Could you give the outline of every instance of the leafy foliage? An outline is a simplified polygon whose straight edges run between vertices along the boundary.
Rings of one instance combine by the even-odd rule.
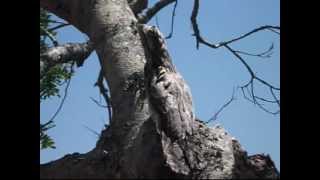
[[[44,100],[48,99],[49,97],[56,96],[60,97],[59,92],[59,87],[68,79],[72,77],[72,72],[68,69],[66,64],[62,65],[61,64],[53,66],[46,73],[40,80],[40,104]],[[41,8],[40,9],[40,54],[45,52],[50,47],[58,44],[55,37],[57,33],[49,27],[54,23],[55,23],[48,12]],[[54,123],[51,119],[50,121],[44,124],[40,124],[40,149],[55,148],[53,139],[47,134],[47,131],[52,128],[55,127]]]
[[[71,77],[71,73],[66,67],[56,66],[49,70],[43,79],[40,80],[40,101],[43,100],[44,100],[52,96],[56,96],[60,97],[59,90],[59,86],[61,86],[65,80],[69,79]]]
[[[51,22],[50,20],[51,16],[49,15],[47,11],[46,11],[41,8],[40,9],[40,53],[42,53],[47,50],[47,49],[49,45],[47,41],[47,38],[50,36],[54,37],[55,35],[56,37],[56,32],[53,31],[49,29],[50,23]]]
[[[54,142],[50,136],[46,134],[46,131],[56,126],[53,123],[53,121],[49,121],[48,123],[42,124],[40,122],[40,147],[41,149],[52,148],[57,148],[54,146]]]

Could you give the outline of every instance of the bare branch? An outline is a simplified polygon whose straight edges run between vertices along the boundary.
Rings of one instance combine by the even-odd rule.
[[[63,45],[55,47],[50,48],[45,52],[41,54],[40,55],[40,78],[44,77],[44,76],[48,70],[58,64],[68,63],[69,62],[76,61],[78,67],[82,66],[84,62],[91,53],[93,51],[93,47],[92,43],[88,42],[84,43],[67,43]]]
[[[46,21],[50,23],[61,24],[68,24],[64,22],[63,22],[50,19],[46,19]]]
[[[40,25],[40,29],[46,34],[43,35],[47,35],[54,45],[54,46],[58,46],[59,45],[57,39],[53,36],[51,32],[50,32],[46,29],[41,26]]]
[[[194,4],[191,16],[191,21],[194,33],[196,40],[196,46],[198,50],[200,43],[212,48],[216,49],[222,47],[226,48],[245,66],[251,77],[249,82],[243,86],[241,86],[242,93],[246,99],[255,104],[268,113],[275,114],[279,113],[279,111],[275,112],[272,112],[263,107],[263,106],[258,100],[265,102],[273,103],[277,103],[280,108],[280,103],[274,94],[273,90],[280,91],[280,88],[274,86],[257,76],[255,74],[252,69],[244,59],[239,55],[242,54],[252,56],[262,57],[266,57],[270,56],[270,51],[274,48],[272,43],[270,48],[266,51],[262,53],[258,54],[253,54],[235,50],[230,47],[230,44],[245,38],[257,32],[264,30],[269,30],[276,33],[281,34],[274,30],[280,30],[280,26],[272,26],[268,25],[259,27],[255,29],[236,38],[234,38],[228,41],[222,42],[215,44],[207,41],[201,36],[199,28],[197,22],[197,17],[199,9],[199,0],[194,0]],[[266,86],[270,89],[273,96],[274,100],[267,100],[264,98],[259,97],[254,94],[254,79]],[[244,89],[248,90],[250,95],[251,99],[246,96],[244,92]],[[250,86],[250,92],[249,90]]]
[[[232,43],[242,39],[257,32],[264,30],[272,30],[276,29],[280,30],[280,27],[278,26],[273,26],[267,25],[259,27],[247,33],[236,38],[232,39],[228,41],[222,42],[216,44],[210,43],[203,38],[200,33],[197,22],[197,17],[199,9],[199,0],[194,0],[194,6],[192,11],[191,20],[192,26],[194,31],[194,35],[196,38],[196,44],[197,50],[199,47],[199,43],[205,44],[206,45],[212,48],[216,48],[215,49]]]
[[[280,32],[278,32],[274,29],[270,28],[271,29],[267,29],[269,30],[279,35],[280,35]],[[280,31],[280,28],[279,29]]]
[[[100,137],[100,134],[94,130],[85,125],[83,125],[85,128],[94,134],[98,137]]]
[[[49,29],[49,31],[53,31],[63,27],[71,25],[71,24],[66,23],[62,23],[54,27]]]
[[[234,99],[235,101],[235,99],[234,95],[235,91],[233,88],[232,97],[229,99],[231,100],[229,100],[222,106],[220,108],[214,115],[214,116],[209,119],[209,120],[205,122],[207,124],[212,121],[212,122],[217,120],[218,115],[222,112],[222,110],[226,108]]]
[[[247,97],[244,91],[245,88],[248,92],[248,88],[246,87],[240,87],[242,91],[242,95],[243,93],[244,98],[253,103],[254,103],[251,99]],[[248,93],[250,95],[251,95],[249,91]]]
[[[242,51],[240,51],[236,50],[235,52],[239,54],[243,54],[245,55],[258,57],[263,58],[270,58],[272,53],[271,51],[272,51],[274,47],[273,42],[272,44],[269,48],[269,49],[261,53],[257,54],[250,53]]]
[[[270,87],[270,91],[272,95],[276,101],[279,107],[280,107],[280,101],[276,96],[274,93],[273,88]]]
[[[103,105],[100,103],[95,99],[91,97],[90,98],[91,100],[99,106],[103,108],[107,108],[109,106]]]
[[[71,79],[71,77],[69,78],[64,91],[64,95],[57,110],[56,111],[49,121],[50,122],[52,122],[54,119],[58,114],[61,110],[68,94],[68,90],[70,85]],[[73,62],[70,66],[71,70],[72,73],[73,70],[72,69],[74,64]]]
[[[263,101],[271,103],[277,103],[277,101],[275,100],[269,100],[264,98],[258,97],[260,96],[255,96],[255,98],[260,100]]]
[[[253,79],[253,77],[255,77],[253,70],[251,68],[242,57],[233,50],[230,46],[226,45],[223,46],[226,47],[231,53],[232,51],[232,54],[236,56],[242,63],[246,68],[250,74],[252,78],[251,77],[250,83]]]
[[[229,44],[242,39],[257,32],[264,30],[268,30],[279,29],[280,31],[280,27],[279,26],[275,26],[265,25],[266,26],[262,26],[255,29],[243,35],[228,41],[219,43],[218,47],[221,46]]]
[[[138,17],[138,22],[142,24],[146,24],[149,20],[151,20],[154,15],[158,13],[161,9],[174,2],[178,0],[160,0],[162,1],[158,1],[153,7],[147,9],[145,13],[143,14],[139,14]]]
[[[107,89],[104,85],[103,82],[104,78],[103,74],[103,70],[101,69],[99,73],[98,79],[96,83],[95,82],[95,86],[98,86],[99,88],[100,93],[104,98],[106,102],[107,106],[106,106],[108,110],[109,120],[109,124],[111,124],[112,116],[112,112],[111,107],[112,109],[110,98],[108,94],[108,90]]]
[[[271,89],[272,90],[276,90],[280,91],[280,88],[275,87],[269,83],[258,77],[254,74],[252,69],[251,68],[241,56],[237,53],[229,46],[227,45],[223,45],[243,63],[241,64],[244,64],[251,76],[251,78],[249,82],[245,85],[240,88],[248,88],[249,84],[251,88],[251,92],[248,94],[251,94],[251,98],[250,102],[254,102],[253,103],[258,105],[260,108],[269,113],[273,114],[277,114],[278,111],[274,113],[269,111],[260,104],[257,100],[257,96],[254,95],[254,80],[256,80],[260,82]],[[277,101],[277,98],[274,96],[273,96],[275,101]],[[259,97],[260,101],[262,99],[264,99]],[[247,99],[248,99],[246,96],[244,97]],[[279,107],[280,109],[280,106]]]
[[[176,9],[178,2],[179,1],[175,1],[175,2],[172,13],[171,24],[171,30],[168,36],[165,37],[165,39],[170,39],[172,37],[173,33],[174,20]]]

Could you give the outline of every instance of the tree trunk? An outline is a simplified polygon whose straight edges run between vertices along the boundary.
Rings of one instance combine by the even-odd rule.
[[[241,149],[240,144],[229,135],[220,127],[210,128],[194,118],[190,93],[185,89],[186,85],[179,74],[170,63],[166,65],[159,65],[166,68],[164,73],[159,69],[151,48],[147,45],[151,37],[143,37],[143,33],[139,27],[136,17],[126,0],[88,0],[84,1],[72,0],[62,0],[58,1],[40,0],[41,6],[63,18],[87,35],[93,43],[110,90],[113,116],[109,126],[103,130],[95,148],[86,154],[75,153],[45,164],[40,165],[40,178],[149,178],[153,177],[190,178],[198,179],[203,178],[246,178],[265,177],[278,178],[279,174],[269,156],[257,155],[248,157],[245,151]],[[158,47],[155,51],[162,57],[164,62],[170,62],[169,54]],[[164,81],[163,85],[157,81]]]

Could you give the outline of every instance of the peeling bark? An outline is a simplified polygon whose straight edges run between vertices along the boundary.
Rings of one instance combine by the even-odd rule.
[[[67,18],[75,27],[87,34],[94,45],[105,77],[110,89],[112,109],[112,123],[103,131],[94,149],[84,154],[75,153],[67,155],[60,159],[40,165],[40,178],[176,178],[191,178],[195,179],[208,178],[212,179],[244,177],[279,177],[273,163],[263,156],[247,156],[237,141],[229,135],[219,126],[211,128],[199,121],[195,120],[192,108],[191,94],[181,76],[174,67],[164,46],[163,39],[151,39],[152,35],[145,37],[141,32],[134,14],[126,0],[88,0],[84,1],[70,0],[49,1],[62,3],[69,13]],[[51,8],[52,12],[61,17],[66,16]]]

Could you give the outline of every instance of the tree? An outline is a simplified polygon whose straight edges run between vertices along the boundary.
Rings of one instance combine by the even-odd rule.
[[[97,83],[107,103],[111,105],[112,120],[110,124],[102,133],[95,148],[87,154],[73,154],[56,161],[41,166],[41,177],[48,177],[144,177],[174,177],[213,178],[260,177],[279,177],[270,157],[262,155],[248,156],[238,142],[225,133],[221,127],[209,128],[202,122],[195,119],[192,110],[192,102],[184,81],[172,64],[161,37],[156,29],[144,26],[158,11],[176,0],[161,0],[143,13],[139,12],[146,7],[146,1],[128,1],[123,0],[115,1],[49,1],[43,0],[39,3],[44,8],[66,20],[90,38],[90,42],[82,44],[69,44],[54,47],[44,53],[41,59],[45,59],[44,67],[67,62],[71,59],[75,59],[79,67],[93,49],[98,55],[102,69]],[[272,94],[278,89],[262,79],[256,76],[240,55],[245,53],[233,49],[230,44],[261,30],[270,30],[277,33],[280,27],[270,26],[263,26],[233,40],[216,44],[206,41],[201,35],[196,20],[199,5],[199,1],[195,0],[191,19],[196,39],[197,45],[203,44],[213,48],[225,47],[242,62],[250,73],[252,79],[242,89],[253,87],[254,81],[260,82],[267,86]],[[251,101],[257,104],[259,99],[266,102],[281,104],[275,95],[273,101],[256,96],[251,88]],[[106,94],[103,79],[107,81],[111,98]],[[268,51],[255,56],[265,56]]]

